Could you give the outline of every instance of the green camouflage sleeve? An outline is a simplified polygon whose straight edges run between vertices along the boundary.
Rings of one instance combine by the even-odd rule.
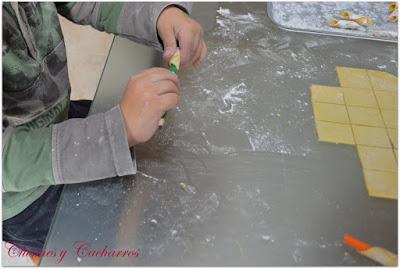
[[[52,131],[51,127],[44,128],[30,129],[24,126],[13,128],[7,128],[2,139],[7,141],[3,145],[3,172],[2,185],[3,191],[14,192],[26,191],[35,187],[55,184],[52,169],[52,148],[51,143]]]
[[[191,5],[188,3],[166,2],[111,2],[72,2],[70,3],[62,3],[56,4],[59,13],[75,23],[86,25],[91,25],[98,30],[116,34],[146,45],[152,46],[158,49],[163,48],[158,38],[156,25],[158,17],[163,10],[170,5],[174,5],[180,8],[185,12],[189,12]]]

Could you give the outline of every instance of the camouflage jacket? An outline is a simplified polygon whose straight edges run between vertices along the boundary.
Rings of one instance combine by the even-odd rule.
[[[131,157],[119,105],[104,113],[95,114],[84,119],[67,119],[70,91],[65,47],[58,17],[59,14],[76,23],[90,25],[99,30],[119,35],[161,49],[161,45],[157,36],[156,23],[159,15],[163,9],[172,3],[147,3],[131,2],[127,3],[63,2],[56,3],[46,2],[3,2],[3,176],[2,180],[3,196],[3,220],[13,217],[22,211],[45,192],[50,185],[77,183],[136,173],[136,163]],[[187,4],[178,4],[182,9],[187,10]]]

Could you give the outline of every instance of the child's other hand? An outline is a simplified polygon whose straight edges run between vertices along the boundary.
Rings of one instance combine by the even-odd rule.
[[[207,51],[207,47],[203,38],[203,30],[200,24],[199,24],[188,16],[180,9],[173,6],[171,6],[164,9],[159,16],[157,23],[157,31],[164,44],[164,52],[163,57],[166,62],[168,62],[175,52],[179,43],[181,58],[181,65],[184,67],[191,65],[196,67],[203,63],[206,57]]]
[[[130,146],[148,141],[153,135],[158,128],[160,119],[165,112],[176,107],[178,105],[180,97],[180,87],[177,75],[164,68],[152,68],[146,70],[131,78],[128,83],[120,103],[122,113],[128,138],[128,142]]]

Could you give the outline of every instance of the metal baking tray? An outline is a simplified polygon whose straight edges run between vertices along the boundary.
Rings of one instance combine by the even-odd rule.
[[[387,22],[389,14],[388,7],[391,2],[269,2],[267,5],[267,13],[269,18],[279,27],[285,30],[290,31],[314,34],[336,36],[373,40],[396,43],[398,42],[398,23]],[[373,25],[365,31],[361,31],[333,28],[327,25],[327,21],[330,19],[338,18],[338,15],[345,10],[352,12],[352,13],[365,16],[373,20]],[[394,38],[388,37],[378,37],[371,34],[376,31],[386,31],[397,34]]]

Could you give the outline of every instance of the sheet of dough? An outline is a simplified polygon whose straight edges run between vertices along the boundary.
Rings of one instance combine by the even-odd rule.
[[[383,118],[384,121],[387,128],[390,128],[397,129],[397,111],[395,110],[381,110],[381,111]]]
[[[350,120],[352,124],[376,127],[385,127],[379,110],[377,109],[372,108],[358,107],[349,106],[347,107]]]
[[[372,90],[368,90],[364,89],[364,90],[348,88],[341,88],[343,89],[344,97],[346,105],[351,106],[359,106],[366,107],[377,108],[377,104],[376,99]]]
[[[313,101],[326,103],[339,104],[344,105],[344,100],[342,90],[342,88],[336,87],[331,87],[319,85],[312,85],[311,88],[311,97]]]
[[[368,126],[363,126],[353,125],[352,128],[353,128],[354,138],[357,145],[363,145],[375,147],[380,147],[391,148],[391,144],[385,128],[372,127]]]
[[[397,109],[398,103],[397,98],[397,77],[385,72],[365,69],[341,67],[336,67],[337,72],[341,87],[333,87],[318,85],[312,85],[311,90],[315,120],[319,141],[348,144],[356,144],[358,153],[364,172],[364,179],[370,196],[385,198],[397,199],[397,142]],[[343,106],[346,110],[347,116],[344,111]]]
[[[388,91],[384,91],[376,90],[375,93],[379,106],[381,109],[392,110],[397,110],[398,105],[397,104],[397,92]]]
[[[395,149],[396,148],[397,150],[398,144],[398,139],[397,130],[395,129],[388,129],[390,128],[387,129],[388,135]]]
[[[358,89],[372,89],[367,72],[365,69],[354,68],[344,67],[337,66],[336,69],[340,84],[342,87]]]
[[[398,187],[397,174],[394,172],[377,171],[371,170],[367,170],[363,169],[364,178],[367,188],[369,196],[384,198],[393,199],[398,199],[398,192],[397,194]]]
[[[348,118],[346,107],[343,105],[332,104],[324,103],[313,102],[313,107],[314,111],[315,119],[320,121],[324,121],[340,123],[349,123],[349,116]]]
[[[367,70],[367,72],[371,82],[371,84],[374,90],[380,90],[395,91],[397,92],[398,85],[398,81],[397,77],[389,73],[381,71],[373,70]]]
[[[395,157],[392,149],[385,148],[371,147],[358,145],[357,147],[358,153],[363,169],[372,170],[387,171],[396,172],[397,170]]]
[[[351,127],[350,125],[328,122],[320,121],[316,121],[316,127],[318,135],[319,141],[329,142],[331,143],[350,144],[354,145],[355,144]]]

